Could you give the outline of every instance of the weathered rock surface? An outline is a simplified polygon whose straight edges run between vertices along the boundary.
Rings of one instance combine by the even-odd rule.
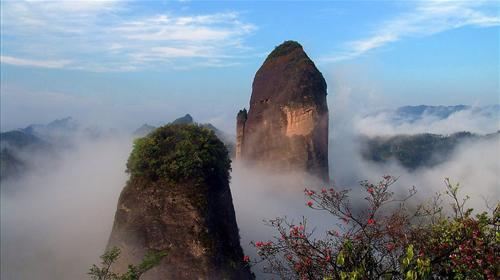
[[[196,125],[168,125],[157,129],[146,137],[138,140],[127,164],[128,172],[132,175],[120,196],[108,248],[118,247],[122,252],[118,261],[112,268],[115,272],[124,272],[129,264],[138,264],[147,251],[166,251],[167,255],[158,266],[147,272],[143,279],[149,280],[170,279],[254,279],[243,258],[229,184],[230,161],[224,144],[209,130]]]
[[[254,79],[249,111],[240,111],[237,118],[237,158],[263,166],[270,169],[289,171],[304,171],[327,181],[328,177],[328,110],[326,98],[327,92],[327,85],[321,73],[307,55],[299,43],[292,41],[287,41],[276,48],[267,58],[256,74]]]
[[[241,158],[242,156],[242,152],[244,140],[245,123],[246,123],[248,117],[247,114],[247,109],[242,109],[244,110],[240,110],[237,116],[237,121],[236,142],[236,150],[235,154],[236,158]]]

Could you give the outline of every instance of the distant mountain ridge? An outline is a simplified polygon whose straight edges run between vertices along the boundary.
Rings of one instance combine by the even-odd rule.
[[[40,146],[48,144],[38,137],[29,133],[27,133],[22,130],[14,130],[11,131],[0,133],[0,146],[2,149],[7,147],[24,148],[30,146]]]
[[[6,132],[0,133],[0,181],[9,178],[19,177],[28,171],[32,167],[30,164],[28,159],[30,154],[43,152],[46,155],[50,155],[54,150],[52,145],[48,142],[36,136],[21,130],[15,130]]]
[[[31,166],[28,159],[30,154],[42,152],[45,157],[54,157],[62,148],[71,148],[71,141],[82,136],[94,139],[107,134],[101,130],[88,128],[83,129],[79,123],[71,117],[66,117],[44,124],[32,124],[20,129],[0,133],[0,180],[12,177],[21,176],[29,170]],[[404,167],[412,170],[427,166],[431,166],[447,161],[457,145],[467,140],[475,140],[486,139],[490,137],[498,137],[500,132],[494,132],[484,135],[476,134],[465,131],[449,135],[423,133],[411,135],[396,135],[389,137],[375,137],[362,136],[362,142],[363,146],[362,155],[365,159],[379,163],[384,163],[394,159]],[[376,116],[380,114],[389,114],[395,122],[414,122],[429,116],[445,119],[456,113],[469,110],[473,114],[479,114],[491,117],[498,120],[500,113],[500,104],[477,107],[466,105],[444,106],[432,106],[424,105],[400,107],[392,110],[383,110],[367,116]],[[234,136],[225,133],[209,123],[199,125],[213,131],[225,144],[231,155],[235,155],[235,141]],[[156,127],[148,124],[144,124],[133,132],[134,137],[142,137],[153,131]],[[171,123],[182,124],[197,123],[189,113],[172,121]]]
[[[374,113],[369,114],[365,117],[371,117],[378,116],[382,114],[388,114],[391,120],[397,122],[405,122],[412,123],[422,119],[425,117],[433,117],[437,119],[445,119],[458,112],[470,110],[472,114],[476,114],[494,117],[500,115],[500,104],[496,104],[483,106],[474,106],[459,104],[460,105],[444,106],[440,105],[436,106],[428,105],[404,106],[393,109],[382,110]]]
[[[79,123],[71,117],[66,117],[61,119],[57,119],[45,125],[43,124],[32,124],[21,130],[26,133],[41,138],[63,138],[68,137],[77,131],[80,127]]]
[[[399,135],[388,137],[362,137],[362,148],[361,153],[364,159],[378,163],[386,163],[393,160],[410,170],[414,170],[423,167],[431,167],[442,163],[448,160],[458,145],[468,141],[474,141],[490,139],[500,137],[500,131],[485,135],[480,135],[467,132],[461,132],[449,135],[432,134],[428,133],[412,135]]]
[[[37,167],[32,164],[31,159],[35,154],[43,157],[50,158],[56,157],[59,152],[65,148],[71,148],[77,133],[81,128],[77,121],[70,117],[66,117],[61,119],[57,119],[47,124],[31,124],[24,128],[0,133],[0,180],[19,177],[31,170]],[[97,136],[98,132],[88,129],[84,130],[87,135],[92,137]]]
[[[185,116],[178,118],[172,122],[170,123],[173,124],[192,124],[194,121],[191,115],[190,114],[186,114]]]
[[[415,121],[417,119],[421,118],[425,115],[430,115],[435,116],[442,119],[448,117],[454,113],[472,108],[473,107],[465,105],[443,106],[436,106],[420,105],[418,106],[407,106],[399,107],[396,111],[396,115],[401,118],[411,121]]]
[[[136,129],[133,133],[134,136],[139,136],[141,137],[146,135],[153,131],[157,127],[147,124],[143,124],[143,125]]]
[[[24,128],[4,132],[0,133],[0,180],[17,177],[21,176],[36,166],[32,166],[29,159],[30,155],[37,154],[51,158],[56,156],[62,149],[71,149],[75,142],[83,138],[90,140],[108,136],[115,133],[115,130],[104,131],[98,128],[85,128],[77,121],[71,117],[64,117],[66,118],[57,119],[46,124],[31,124]],[[231,155],[234,154],[234,142],[231,137],[211,124],[200,124],[201,126],[213,131],[219,139],[226,144],[226,146]],[[155,126],[144,124],[133,132],[133,136],[138,137],[143,137],[157,128]],[[183,116],[172,121],[173,124],[188,124],[195,123],[190,113]]]

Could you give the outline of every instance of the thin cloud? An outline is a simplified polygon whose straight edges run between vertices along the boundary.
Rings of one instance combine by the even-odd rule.
[[[58,5],[50,1],[2,1],[2,39],[3,55],[8,58],[3,63],[36,67],[63,68],[85,70],[98,72],[109,71],[128,71],[156,67],[171,67],[181,64],[185,67],[212,67],[214,59],[225,65],[236,65],[250,51],[244,44],[244,39],[257,29],[254,25],[243,21],[239,13],[233,12],[203,14],[181,15],[171,12],[152,14],[138,12],[130,13],[134,7],[132,3],[123,1],[69,1]],[[40,58],[40,62],[26,58],[39,57],[41,53],[52,60]]]
[[[14,65],[19,66],[27,66],[45,68],[63,68],[71,64],[71,60],[39,60],[19,58],[10,56],[0,56],[0,62],[6,64]]]
[[[447,134],[451,134],[464,131],[481,134],[489,134],[500,130],[500,122],[497,109],[491,109],[478,107],[474,107],[469,109],[453,113],[445,118],[439,117],[435,115],[424,113],[421,119],[413,121],[394,121],[394,112],[386,112],[362,117],[358,116],[355,125],[360,134],[371,136],[388,136],[402,134],[406,134],[410,135],[424,133]]]
[[[351,59],[358,57],[368,52],[382,47],[408,37],[422,37],[466,26],[485,27],[500,26],[500,17],[498,14],[498,7],[495,2],[487,1],[458,1],[434,0],[432,1],[419,1],[415,8],[409,13],[402,14],[391,20],[385,22],[368,37],[363,39],[352,41],[345,44],[344,50],[338,51],[332,55],[321,58],[322,62],[333,62]]]
[[[142,19],[123,23],[113,29],[119,32],[124,37],[130,39],[148,41],[170,41],[193,42],[201,42],[227,40],[236,36],[243,35],[252,31],[255,29],[254,25],[242,23],[238,20],[238,13],[230,12],[232,13],[221,13],[209,15],[187,16],[178,17],[166,15],[157,15]]]

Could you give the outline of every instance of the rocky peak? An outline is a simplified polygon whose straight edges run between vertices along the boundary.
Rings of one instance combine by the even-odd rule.
[[[282,44],[278,46],[269,54],[264,63],[266,63],[275,58],[288,55],[296,51],[299,52],[304,53],[302,45],[301,46],[298,42],[291,40],[289,40],[282,43]]]
[[[237,135],[241,134],[236,145],[240,147],[239,158],[268,167],[286,170],[304,171],[316,175],[322,179],[328,180],[328,109],[326,100],[327,90],[326,82],[320,72],[299,43],[292,41],[286,41],[271,52],[257,72],[253,82],[249,109],[246,120],[242,111],[237,116]]]

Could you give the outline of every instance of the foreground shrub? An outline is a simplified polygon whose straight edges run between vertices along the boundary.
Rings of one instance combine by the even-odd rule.
[[[459,199],[458,188],[445,179],[446,194],[451,200],[451,213],[442,207],[443,201],[441,196],[436,196],[430,204],[414,207],[412,211],[408,202],[416,193],[413,187],[405,197],[396,198],[390,188],[396,181],[396,177],[386,176],[378,183],[361,182],[361,186],[366,192],[365,205],[353,207],[349,198],[349,190],[337,190],[333,188],[317,190],[306,189],[307,204],[311,209],[328,212],[338,221],[337,226],[327,232],[325,237],[319,239],[309,227],[305,219],[298,223],[291,222],[284,218],[277,218],[267,222],[279,232],[272,240],[253,242],[260,258],[257,262],[265,262],[264,271],[278,276],[283,279],[420,279],[435,278],[458,279],[494,279],[499,277],[500,207],[498,206],[489,213],[483,213],[473,216],[473,210],[464,207],[468,198]]]

